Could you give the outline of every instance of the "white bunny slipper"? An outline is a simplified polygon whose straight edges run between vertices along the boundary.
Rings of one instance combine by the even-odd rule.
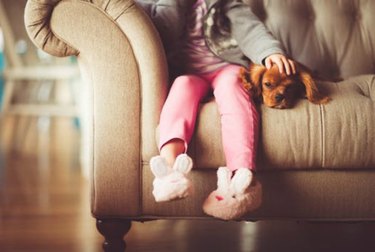
[[[253,178],[252,172],[246,168],[239,168],[231,180],[232,172],[226,167],[220,167],[217,172],[218,179],[217,186],[219,187],[208,196],[203,205],[203,209],[206,214],[225,220],[232,220],[240,218],[248,212],[256,209],[261,205],[262,197],[262,188],[260,183]],[[252,179],[255,180],[252,185]]]
[[[191,182],[186,176],[192,168],[193,164],[192,160],[187,154],[181,154],[177,157],[172,169],[168,166],[166,160],[160,156],[156,156],[150,159],[150,164],[151,170],[155,177],[153,184],[153,194],[156,202],[168,201],[181,198],[188,196],[191,191],[192,187]]]

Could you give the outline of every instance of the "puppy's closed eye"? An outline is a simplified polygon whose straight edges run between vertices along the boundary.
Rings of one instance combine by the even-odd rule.
[[[265,81],[264,86],[268,88],[272,88],[272,86],[271,82],[266,82]]]

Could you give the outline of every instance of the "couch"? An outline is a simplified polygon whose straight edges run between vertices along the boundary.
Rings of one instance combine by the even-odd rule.
[[[91,209],[99,230],[105,237],[104,250],[109,251],[123,250],[125,246],[124,235],[129,229],[132,221],[141,221],[157,219],[197,219],[210,218],[203,213],[202,204],[206,196],[216,188],[216,169],[225,164],[221,146],[219,116],[214,100],[209,100],[201,105],[197,126],[189,151],[195,162],[191,176],[195,187],[194,195],[184,200],[156,204],[151,193],[153,176],[149,168],[149,159],[158,153],[156,139],[159,113],[168,92],[168,71],[163,47],[156,30],[144,12],[131,0],[28,0],[25,12],[25,26],[32,41],[46,52],[59,57],[75,55],[78,59],[83,77],[90,87],[86,94],[89,98],[89,105],[86,113],[88,129],[86,135],[90,157]],[[321,81],[320,85],[333,99],[327,105],[315,105],[302,98],[293,109],[281,110],[273,109],[260,105],[261,125],[257,165],[259,179],[263,186],[263,204],[259,209],[245,216],[243,220],[252,221],[273,219],[319,221],[375,221],[375,29],[375,1],[363,0],[288,0],[248,0],[254,11],[270,30],[282,43],[288,54],[328,79],[344,79],[339,82]]]

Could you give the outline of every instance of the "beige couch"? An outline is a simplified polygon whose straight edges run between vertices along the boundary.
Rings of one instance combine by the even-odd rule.
[[[156,32],[146,15],[130,0],[29,0],[26,7],[25,21],[28,32],[35,44],[49,53],[58,56],[76,55],[81,66],[83,75],[90,85],[91,107],[89,112],[90,138],[92,197],[92,213],[98,220],[98,228],[106,238],[105,250],[123,249],[122,237],[130,227],[130,220],[164,219],[169,218],[211,218],[204,214],[201,207],[204,199],[216,186],[216,168],[225,164],[220,139],[220,120],[214,100],[202,104],[195,135],[189,151],[195,162],[192,178],[195,188],[194,195],[184,200],[165,203],[155,203],[151,191],[153,177],[149,170],[149,158],[157,154],[155,135],[160,110],[168,91],[167,70],[163,49]],[[260,106],[262,120],[258,164],[259,178],[263,185],[264,195],[263,204],[259,210],[246,216],[245,220],[279,219],[333,221],[359,221],[375,220],[375,70],[375,1],[355,0],[294,0],[290,1],[270,0],[255,0],[250,2],[254,10],[284,46],[291,56],[328,78],[343,78],[342,83],[322,83],[334,100],[327,105],[319,106],[302,100],[291,110],[276,110]]]

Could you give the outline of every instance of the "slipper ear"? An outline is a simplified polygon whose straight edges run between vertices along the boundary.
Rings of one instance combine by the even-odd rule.
[[[182,154],[178,155],[173,166],[173,170],[180,172],[185,175],[189,173],[191,171],[193,164],[193,162],[191,158],[186,154]]]
[[[253,178],[253,174],[252,173],[249,169],[245,168],[241,168],[237,170],[231,181],[231,187],[236,194],[243,194],[250,185]]]
[[[161,178],[167,176],[169,173],[168,165],[165,159],[160,156],[154,156],[156,157],[152,157],[150,161],[150,167],[153,174],[156,178]]]
[[[226,192],[229,190],[232,173],[227,167],[220,167],[219,169],[218,167],[217,175],[218,179],[217,184],[218,190]]]

